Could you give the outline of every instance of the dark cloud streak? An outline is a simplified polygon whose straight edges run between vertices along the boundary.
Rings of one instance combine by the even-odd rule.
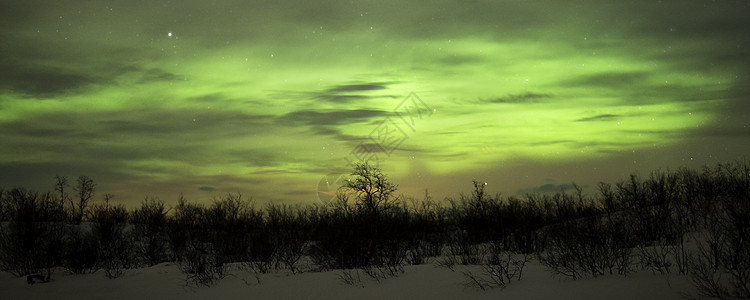
[[[17,64],[0,64],[0,88],[16,92],[38,98],[51,98],[64,95],[74,90],[79,89],[93,83],[105,83],[109,81],[103,78],[99,78],[70,71],[56,68],[32,66]]]
[[[198,190],[203,191],[209,192],[213,192],[217,190],[216,188],[209,186],[202,186],[198,188]]]
[[[549,94],[533,93],[524,93],[522,94],[510,94],[502,97],[491,99],[482,100],[482,102],[499,103],[507,103],[511,104],[518,103],[537,103],[541,101],[541,99],[547,99],[553,96]]]
[[[611,72],[607,73],[603,73],[581,76],[567,80],[562,83],[564,85],[580,87],[601,87],[610,88],[618,90],[626,90],[637,86],[646,84],[648,79],[649,74],[642,72],[622,72],[616,73]]]
[[[322,111],[306,110],[293,111],[283,116],[278,119],[279,123],[288,125],[303,124],[313,126],[340,125],[372,121],[376,118],[381,118],[389,115],[389,112],[379,110],[359,109],[354,110]]]
[[[601,121],[610,121],[619,117],[621,117],[620,115],[612,114],[599,114],[601,115],[597,115],[589,117],[581,118],[574,121],[578,122],[582,122]]]
[[[339,85],[328,89],[328,92],[336,93],[345,92],[372,91],[375,90],[382,90],[387,89],[387,85],[391,83],[364,83],[362,84],[351,84]]]

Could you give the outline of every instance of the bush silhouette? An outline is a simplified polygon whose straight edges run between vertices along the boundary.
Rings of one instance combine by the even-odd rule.
[[[48,193],[39,193],[17,188],[0,194],[0,203],[8,218],[9,222],[5,224],[0,224],[0,264],[3,270],[10,271],[18,276],[24,276],[60,265],[62,258],[60,250],[63,246],[64,228],[67,215],[63,207],[63,203]]]
[[[723,164],[700,170],[681,169],[670,172],[653,172],[646,178],[634,175],[616,184],[599,183],[596,195],[586,196],[578,186],[573,193],[530,194],[507,197],[487,194],[484,182],[473,180],[471,193],[459,195],[458,199],[446,199],[447,205],[432,200],[427,192],[422,202],[396,194],[397,188],[380,169],[366,163],[356,164],[331,205],[290,206],[270,205],[257,209],[239,194],[228,194],[205,204],[189,203],[182,195],[172,208],[157,198],[146,198],[133,210],[111,203],[112,195],[105,194],[103,203],[92,204],[96,184],[87,176],[81,176],[71,190],[65,176],[57,176],[53,193],[42,193],[18,188],[0,192],[0,268],[20,277],[61,266],[72,273],[86,273],[103,269],[108,277],[117,277],[129,268],[166,262],[177,262],[191,284],[211,285],[229,274],[233,263],[240,263],[257,273],[284,269],[294,274],[306,270],[298,264],[307,255],[312,261],[311,269],[354,269],[378,281],[402,273],[404,265],[425,263],[436,256],[438,264],[454,270],[466,264],[479,265],[483,272],[464,275],[480,288],[505,285],[523,271],[512,264],[536,256],[553,273],[575,279],[608,275],[625,275],[639,267],[657,273],[669,273],[675,270],[690,276],[701,294],[718,297],[747,297],[750,278],[750,204],[750,168],[745,163]],[[691,252],[685,241],[697,236],[698,250]]]
[[[151,266],[169,260],[170,255],[169,250],[170,246],[167,230],[167,212],[164,202],[156,198],[145,198],[141,204],[141,206],[130,213],[130,221],[134,238],[134,245],[137,249],[137,256],[147,265]]]

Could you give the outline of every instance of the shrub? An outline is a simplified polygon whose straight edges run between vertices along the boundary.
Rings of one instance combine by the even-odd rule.
[[[227,264],[224,263],[225,259],[219,256],[217,252],[211,244],[206,244],[193,240],[187,244],[179,265],[181,270],[186,276],[186,285],[192,284],[206,286],[211,286],[219,280],[224,278],[229,275],[230,270]]]
[[[266,210],[265,230],[271,232],[270,241],[274,250],[274,256],[277,264],[282,264],[294,274],[298,271],[297,264],[305,254],[307,242],[310,236],[309,232],[311,224],[307,214],[299,207],[293,210],[291,207],[269,205]]]
[[[314,236],[317,240],[311,244],[310,255],[314,263],[320,266],[324,269],[354,269],[366,266],[373,263],[374,255],[376,244],[374,230],[377,225],[358,217],[340,212],[331,212],[321,216],[315,229]]]
[[[100,260],[109,264],[110,261],[117,260],[121,262],[126,269],[135,266],[136,262],[132,236],[126,232],[128,213],[123,205],[112,205],[107,201],[103,204],[95,205],[90,208],[89,215],[92,237],[97,241]],[[109,200],[110,196],[105,199]]]
[[[591,276],[595,277],[607,274],[614,274],[627,275],[631,270],[631,252],[632,242],[626,239],[627,233],[624,229],[624,225],[617,222],[606,222],[600,217],[590,217],[550,226],[545,233],[548,244],[547,248],[539,254],[540,261],[551,271],[555,274],[577,279],[586,276]]]
[[[513,281],[521,280],[524,268],[531,258],[531,254],[522,253],[518,254],[503,249],[507,247],[498,243],[494,243],[486,247],[486,252],[489,253],[483,260],[481,264],[481,272],[477,274],[469,271],[464,271],[463,274],[467,281],[467,285],[484,290],[496,287],[504,287]]]
[[[180,262],[182,272],[187,274],[187,282],[209,286],[228,275],[229,271],[228,263],[235,262],[242,262],[258,271],[264,272],[272,268],[275,249],[271,243],[271,234],[265,230],[262,218],[262,213],[253,210],[249,203],[245,202],[239,194],[228,194],[224,198],[214,199],[209,207],[188,203],[182,196],[175,207],[173,216],[166,221],[168,229],[167,233],[172,243],[174,257]]]
[[[359,270],[343,270],[342,272],[338,274],[338,278],[344,283],[352,286],[356,285],[360,287],[364,287],[361,277],[359,273]]]
[[[65,242],[63,249],[63,267],[68,271],[75,274],[93,273],[100,268],[100,258],[99,243],[92,233],[83,229],[80,226],[76,225],[69,228],[67,231]]]
[[[278,239],[274,238],[271,232],[263,228],[255,228],[248,235],[248,239],[246,247],[247,251],[245,264],[256,273],[267,273],[274,269],[278,268],[278,258],[279,252]]]
[[[638,255],[640,262],[642,268],[650,270],[654,273],[664,274],[668,274],[671,272],[672,262],[670,259],[673,255],[675,250],[674,246],[670,245],[665,242],[658,242],[651,246],[640,245],[638,248]]]
[[[448,246],[449,256],[456,260],[457,263],[461,265],[475,265],[480,263],[482,258],[481,248],[476,244],[472,243],[466,231],[456,231],[452,238],[452,242]]]
[[[450,213],[453,220],[460,229],[465,231],[466,235],[462,238],[468,239],[467,242],[474,243],[484,242],[499,239],[504,232],[505,228],[502,218],[502,201],[499,195],[495,197],[488,196],[485,190],[485,183],[474,180],[473,183],[474,189],[470,196],[461,194],[458,201],[449,198],[451,209]]]
[[[187,250],[189,243],[194,239],[199,238],[201,227],[201,220],[205,212],[205,208],[200,205],[189,203],[181,194],[177,204],[174,208],[174,213],[171,217],[167,219],[167,234],[169,238],[171,247],[172,260],[177,261],[181,260]]]
[[[62,259],[62,251],[64,232],[64,222],[67,217],[62,202],[47,193],[40,193],[18,188],[0,195],[0,201],[9,218],[9,222],[5,224],[0,224],[0,263],[3,270],[10,271],[18,276],[23,276],[59,265]]]
[[[355,178],[347,180],[342,188],[337,194],[337,200],[332,209],[323,211],[318,215],[316,228],[313,233],[314,242],[310,250],[311,259],[325,269],[349,269],[377,267],[393,274],[400,273],[409,249],[409,242],[416,237],[411,226],[409,209],[394,196],[396,188],[379,169],[368,164],[356,164],[352,173]],[[350,204],[349,199],[353,194],[355,202]]]
[[[703,240],[699,243],[697,256],[692,258],[690,262],[691,278],[694,284],[700,293],[706,296],[722,298],[750,298],[750,198],[722,198],[720,209],[715,211],[708,219],[707,233]]]
[[[115,279],[120,277],[124,274],[123,263],[117,259],[113,259],[105,262],[103,267],[105,274],[106,277],[110,279]]]
[[[241,194],[227,194],[224,198],[214,199],[210,206],[203,213],[200,226],[202,232],[201,236],[207,239],[206,241],[215,245],[218,255],[228,262],[239,262],[250,259],[266,256],[268,251],[270,235],[262,232],[264,228],[262,212],[254,210],[249,202],[244,201]]]
[[[137,250],[137,256],[149,266],[169,260],[169,240],[167,232],[167,212],[163,201],[153,198],[145,198],[139,207],[130,214],[130,221],[133,227],[134,245]]]

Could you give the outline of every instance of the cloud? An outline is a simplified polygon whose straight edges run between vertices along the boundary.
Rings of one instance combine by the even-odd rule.
[[[180,76],[176,74],[168,72],[160,68],[151,68],[144,72],[138,83],[148,83],[162,81],[166,81],[185,80],[184,76]]]
[[[315,99],[329,102],[340,103],[344,103],[351,102],[355,100],[364,100],[372,98],[371,96],[359,95],[342,95],[323,93],[321,93],[314,96]]]
[[[670,41],[694,40],[729,39],[743,38],[747,41],[747,35],[744,30],[750,23],[746,16],[748,12],[747,6],[743,7],[739,6],[740,2],[730,2],[712,4],[711,6],[700,2],[680,2],[668,3],[664,2],[659,5],[643,5],[639,12],[645,22],[638,22],[621,28],[626,28],[629,35],[634,38],[643,38],[645,32],[647,37]],[[722,47],[722,45],[713,45],[709,48]]]
[[[600,87],[616,89],[632,89],[637,86],[647,84],[649,75],[644,72],[605,72],[596,74],[580,76],[575,78],[563,81],[562,84],[565,85],[579,87]]]
[[[734,126],[728,125],[720,127],[712,127],[703,129],[696,132],[696,134],[706,137],[714,137],[737,138],[750,138],[750,127],[747,122],[743,125],[738,124]]]
[[[275,116],[269,115],[251,114],[243,112],[216,109],[206,110],[182,109],[164,109],[122,111],[116,114],[106,114],[89,117],[96,121],[96,125],[104,127],[108,133],[117,134],[143,136],[162,136],[175,135],[180,136],[201,135],[205,138],[213,138],[235,136],[263,132],[265,127],[270,126]]]
[[[323,91],[308,93],[314,99],[328,102],[339,103],[346,103],[356,101],[362,101],[370,99],[383,98],[394,98],[394,96],[374,95],[367,95],[368,92],[385,90],[388,89],[388,85],[395,83],[393,82],[370,82],[366,83],[352,83],[337,85],[331,87]]]
[[[490,99],[481,100],[484,102],[497,103],[536,103],[540,101],[540,99],[544,99],[553,97],[549,94],[537,93],[524,93],[522,94],[511,94],[501,97]]]
[[[34,12],[33,5],[28,4],[24,2],[15,3],[2,1],[4,2],[0,2],[0,24],[11,26],[30,19]],[[3,28],[11,28],[7,27],[3,26]]]
[[[324,135],[331,136],[338,140],[343,141],[351,141],[360,140],[364,138],[364,137],[345,134],[339,129],[331,126],[315,126],[310,129],[313,133],[320,135]]]
[[[374,118],[379,118],[387,116],[389,112],[378,110],[356,109],[354,110],[347,110],[325,111],[324,112],[309,110],[301,110],[288,113],[278,119],[281,124],[295,125],[323,126],[332,125],[341,125],[364,122],[370,121]]]
[[[0,37],[5,41],[0,50],[0,84],[0,92],[12,92],[35,98],[54,98],[91,92],[93,86],[103,87],[116,85],[118,77],[124,74],[140,71],[139,67],[131,63],[131,58],[141,54],[136,49],[88,39],[71,40],[63,42],[66,38],[41,31],[45,24],[41,24],[33,30],[39,30],[38,35],[28,34],[23,31],[0,31]]]
[[[387,85],[391,83],[382,83],[372,82],[374,83],[353,84],[349,84],[339,85],[331,88],[326,91],[334,93],[348,92],[365,91],[382,90],[387,89]]]
[[[271,117],[231,111],[213,110],[199,114],[192,110],[176,109],[172,110],[139,110],[112,112],[59,112],[52,114],[44,113],[8,122],[0,122],[0,137],[14,148],[4,148],[3,156],[6,160],[48,162],[62,161],[90,166],[105,166],[123,174],[140,174],[146,177],[173,175],[184,170],[185,162],[190,161],[193,168],[201,169],[208,164],[231,166],[231,165],[270,166],[276,165],[280,160],[278,152],[272,149],[252,147],[235,147],[236,143],[254,136],[273,135],[275,129],[268,129]]]
[[[609,121],[620,117],[620,115],[612,114],[601,114],[599,115],[582,118],[575,120],[577,122],[581,122],[600,121]]]
[[[379,110],[351,110],[323,111],[301,110],[291,112],[277,118],[276,123],[292,127],[308,126],[309,131],[317,135],[323,135],[330,136],[341,141],[354,141],[366,138],[362,136],[356,136],[345,134],[337,127],[360,123],[370,123],[381,120],[392,113]]]
[[[565,144],[575,144],[580,143],[573,140],[549,140],[547,141],[531,141],[527,143],[528,145],[533,147],[544,146],[556,145]]]
[[[107,82],[107,80],[88,75],[81,74],[73,71],[58,68],[48,67],[41,67],[30,65],[0,63],[0,68],[4,69],[0,74],[0,86],[1,88],[38,98],[50,98],[62,95],[90,84]]]
[[[273,196],[276,186],[255,183],[284,177],[283,183],[303,189],[317,179],[304,177],[316,167],[322,172],[343,164],[343,155],[360,144],[363,152],[379,152],[367,134],[388,116],[399,122],[393,110],[408,89],[413,89],[438,111],[398,151],[418,153],[412,161],[424,160],[427,169],[444,174],[473,171],[513,160],[515,155],[552,161],[559,159],[595,161],[607,151],[625,158],[623,151],[644,149],[711,136],[727,144],[715,147],[746,149],[749,104],[746,73],[748,57],[748,6],[737,1],[683,3],[676,1],[597,2],[592,0],[511,2],[505,1],[387,1],[346,3],[330,0],[312,2],[272,1],[255,10],[256,2],[229,1],[206,7],[201,1],[187,1],[166,9],[158,2],[145,2],[126,8],[115,4],[105,11],[94,1],[61,0],[49,5],[36,0],[0,4],[0,131],[3,183],[48,182],[54,173],[89,172],[106,169],[132,193],[146,183],[158,190],[173,188],[203,194],[199,187],[234,191],[236,186]],[[394,176],[414,178],[413,170],[401,166]],[[624,126],[591,126],[622,117]],[[686,149],[661,154],[657,159],[682,156]],[[557,192],[564,184],[532,188]],[[590,171],[579,167],[568,176]],[[490,141],[494,148],[481,148]],[[524,186],[507,186],[512,191]]]
[[[442,65],[451,66],[460,66],[472,64],[477,64],[486,61],[486,58],[481,56],[475,55],[461,55],[455,54],[457,55],[453,55],[447,56],[437,59],[437,62]]]
[[[299,172],[277,169],[266,169],[268,170],[255,171],[250,173],[250,174],[255,175],[275,175],[294,174]]]
[[[385,150],[382,145],[378,143],[363,143],[358,145],[356,151],[359,153],[372,153],[385,152],[386,148]]]
[[[198,188],[200,191],[213,192],[217,190],[216,188],[209,186],[202,186]]]

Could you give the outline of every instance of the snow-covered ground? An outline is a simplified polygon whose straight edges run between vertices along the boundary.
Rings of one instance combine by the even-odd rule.
[[[647,271],[641,271],[625,277],[615,275],[574,280],[552,276],[538,261],[532,261],[526,267],[522,280],[512,282],[504,288],[497,288],[485,291],[466,286],[462,270],[480,271],[478,266],[465,267],[457,265],[455,272],[435,265],[434,261],[428,264],[404,267],[405,272],[398,277],[375,281],[359,271],[362,285],[347,285],[340,277],[343,271],[307,272],[294,275],[286,271],[258,275],[234,268],[232,274],[210,287],[186,286],[185,276],[174,263],[166,263],[146,268],[127,270],[122,277],[108,280],[103,271],[84,275],[71,275],[62,270],[57,270],[49,283],[28,285],[25,278],[19,278],[7,273],[0,274],[0,299],[161,299],[366,299],[676,299],[699,298],[687,275],[655,275]]]

